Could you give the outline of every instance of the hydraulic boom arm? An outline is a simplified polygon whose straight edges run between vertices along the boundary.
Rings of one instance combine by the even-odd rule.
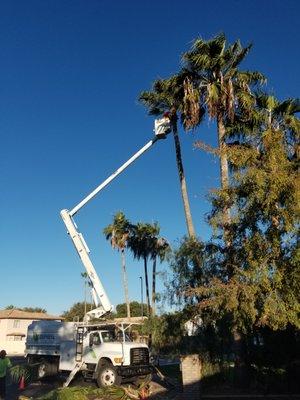
[[[151,140],[136,153],[118,169],[70,211],[65,209],[60,212],[61,216],[74,245],[84,266],[92,284],[92,293],[96,308],[87,313],[85,317],[88,320],[95,318],[99,318],[112,310],[112,306],[103,286],[94,267],[89,255],[90,251],[82,235],[78,230],[73,218],[74,215],[89,201],[94,197],[130,165],[145,152],[159,139],[165,138],[170,131],[170,120],[166,117],[155,121],[155,137]]]

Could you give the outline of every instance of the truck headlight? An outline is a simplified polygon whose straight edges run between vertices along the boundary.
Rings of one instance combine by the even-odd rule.
[[[121,364],[123,361],[123,357],[115,357],[114,360],[115,363]]]

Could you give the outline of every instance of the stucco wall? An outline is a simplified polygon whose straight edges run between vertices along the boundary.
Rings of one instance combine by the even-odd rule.
[[[26,337],[27,331],[28,326],[31,324],[32,320],[28,320],[20,319],[17,320],[13,319],[2,319],[0,323],[0,349],[4,349],[8,354],[13,355],[23,355],[25,350]]]

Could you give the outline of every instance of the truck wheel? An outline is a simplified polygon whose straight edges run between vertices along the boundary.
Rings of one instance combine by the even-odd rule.
[[[43,360],[42,360],[39,365],[37,369],[37,375],[38,379],[41,379],[47,376],[52,376],[57,374],[58,372],[58,364],[56,363],[50,363]]]
[[[38,367],[37,374],[39,379],[41,379],[45,377],[46,375],[47,377],[48,369],[48,363],[47,363],[43,361],[42,361]]]
[[[116,386],[120,385],[122,380],[122,378],[118,375],[116,370],[112,364],[108,363],[102,365],[99,369],[97,377],[97,384],[99,387]]]

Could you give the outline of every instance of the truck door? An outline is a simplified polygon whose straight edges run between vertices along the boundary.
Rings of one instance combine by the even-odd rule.
[[[101,343],[99,332],[91,332],[87,335],[84,352],[84,360],[86,363],[97,364],[99,351],[97,351]]]

